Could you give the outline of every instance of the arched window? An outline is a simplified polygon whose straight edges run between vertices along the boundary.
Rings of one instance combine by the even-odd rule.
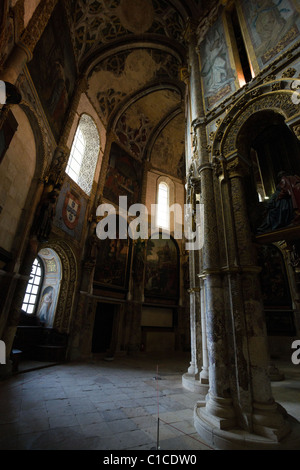
[[[83,114],[80,119],[75,135],[72,146],[66,170],[66,172],[78,185],[86,194],[90,195],[92,187],[100,146],[99,134],[96,126],[93,120],[89,115]]]
[[[169,207],[170,203],[169,199],[169,186],[164,182],[160,182],[158,188],[158,195],[157,218],[157,226],[165,229],[169,229],[170,225],[170,214]]]
[[[28,314],[34,314],[38,303],[41,286],[43,282],[43,278],[44,274],[42,264],[38,256],[34,261],[32,267],[30,280],[29,280],[26,288],[26,292],[24,297],[22,306],[22,310]]]

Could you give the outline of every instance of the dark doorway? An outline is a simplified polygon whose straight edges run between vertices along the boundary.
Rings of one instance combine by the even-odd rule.
[[[113,330],[116,311],[116,305],[107,303],[98,303],[97,306],[94,324],[92,344],[92,353],[105,353],[111,350],[111,348],[113,337]]]

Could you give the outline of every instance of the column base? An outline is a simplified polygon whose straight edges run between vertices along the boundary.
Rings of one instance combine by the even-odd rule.
[[[271,381],[281,381],[285,380],[285,378],[284,374],[279,371],[275,364],[271,363],[269,366],[268,370],[268,374],[270,378]]]
[[[195,407],[194,412],[194,426],[202,441],[215,450],[299,450],[300,446],[300,424],[297,420],[286,414],[286,430],[289,429],[288,434],[281,438],[272,431],[268,433],[265,430],[264,435],[249,432],[242,429],[235,423],[230,423],[230,419],[218,417],[210,414],[206,407],[206,402],[198,402]],[[261,430],[256,429],[256,432]]]
[[[203,383],[200,378],[200,380],[198,379],[196,374],[192,374],[186,373],[182,375],[182,386],[186,389],[204,396],[208,393],[209,385],[208,383]]]
[[[253,412],[252,416],[253,428],[254,432],[262,436],[266,437],[270,439],[278,442],[284,438],[289,434],[291,429],[289,424],[287,420],[287,413],[284,408],[279,405],[275,402],[269,404],[253,403]]]

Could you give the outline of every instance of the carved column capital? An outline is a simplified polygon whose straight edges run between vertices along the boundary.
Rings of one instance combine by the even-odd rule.
[[[236,177],[241,178],[245,176],[249,171],[249,167],[247,163],[240,155],[236,154],[230,158],[225,159],[222,155],[220,156],[214,156],[212,165],[215,173],[217,177],[221,179],[228,178],[230,179]]]
[[[243,177],[248,173],[249,169],[249,167],[245,161],[238,155],[235,156],[235,157],[231,159],[226,161],[226,170],[229,177],[230,178],[239,177],[239,178]]]

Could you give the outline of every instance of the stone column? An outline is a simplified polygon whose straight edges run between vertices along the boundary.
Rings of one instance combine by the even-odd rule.
[[[249,364],[248,379],[251,383],[252,401],[252,412],[250,425],[254,433],[264,436],[275,442],[279,441],[290,432],[290,427],[273,398],[270,379],[268,371],[269,367],[269,357],[266,327],[259,277],[260,268],[255,264],[256,256],[252,240],[242,179],[243,175],[241,158],[237,155],[227,163],[227,170],[230,180],[233,213],[240,268],[241,268],[241,283],[247,342],[247,352]],[[238,346],[237,356],[242,358],[246,344],[244,342]]]
[[[22,33],[20,38],[4,65],[3,69],[0,74],[0,78],[13,84],[15,84],[26,63],[31,60],[34,49],[42,34],[49,20],[58,0],[41,0],[34,13],[27,27]]]
[[[209,374],[208,351],[207,347],[206,326],[206,305],[205,292],[204,283],[203,279],[200,279],[200,300],[201,308],[200,306],[201,314],[201,320],[202,342],[202,365],[201,370],[199,376],[199,381],[200,385],[199,389],[206,394],[208,390],[209,380]]]
[[[200,178],[201,196],[201,204],[203,204],[203,239],[202,258],[203,264],[199,273],[203,287],[202,296],[205,292],[206,316],[206,334],[209,370],[209,392],[205,403],[199,403],[199,407],[195,412],[195,424],[199,433],[204,432],[204,421],[221,428],[235,424],[235,415],[229,390],[228,371],[227,344],[225,329],[225,320],[222,275],[220,271],[219,260],[219,251],[218,228],[216,217],[213,175],[213,168],[209,158],[205,115],[203,107],[203,99],[199,60],[197,52],[197,39],[194,25],[190,21],[188,38],[189,45],[190,85],[192,122],[196,152],[197,173],[195,177]]]
[[[188,374],[196,379],[196,375],[198,372],[197,357],[196,334],[196,288],[193,287],[188,290],[190,301],[190,323],[191,345],[191,358],[190,365],[188,369]]]
[[[193,121],[198,118],[201,113],[201,84],[198,57],[195,48],[196,43],[195,30],[196,27],[191,20],[188,20],[185,32],[185,37],[189,44],[188,57],[189,64],[188,69],[183,71],[182,78],[186,85],[187,89],[186,96],[190,122],[187,122],[187,136],[189,137],[191,130],[191,126]],[[199,288],[197,285],[198,280],[197,276],[198,272],[198,267],[196,264],[195,254],[192,250],[189,256],[190,288],[188,291],[190,299],[190,325],[191,347],[191,360],[187,373],[183,375],[182,380],[185,387],[195,391],[198,370],[198,357],[201,357],[201,344],[199,345],[197,341],[197,317],[200,316],[199,293]],[[187,196],[186,203],[194,209],[194,186],[192,180],[194,173],[194,164],[189,170],[189,176],[187,186]],[[191,156],[193,162],[197,161],[197,153],[196,155],[197,143],[194,135],[194,155]]]
[[[212,164],[207,162],[201,164],[198,170],[201,177],[202,198],[204,213],[204,224],[203,264],[200,276],[203,280],[204,286],[206,309],[206,326],[209,372],[209,389],[205,403],[200,403],[196,413],[195,425],[199,433],[203,432],[203,423],[207,422],[220,429],[231,427],[237,423],[230,390],[229,376],[228,349],[224,305],[223,282],[219,264],[219,250],[218,227],[216,217]]]

